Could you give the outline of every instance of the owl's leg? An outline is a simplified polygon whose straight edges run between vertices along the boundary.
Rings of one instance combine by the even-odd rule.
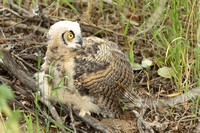
[[[37,73],[34,75],[36,79],[39,83],[39,89],[42,94],[42,98],[46,99],[44,100],[49,100],[51,92],[51,87],[48,83],[48,77],[45,76],[45,72],[43,71],[44,72]]]
[[[49,85],[48,81],[48,77],[44,77],[44,82],[42,90],[42,95],[45,100],[50,100],[51,93],[51,89],[52,89],[51,85]]]

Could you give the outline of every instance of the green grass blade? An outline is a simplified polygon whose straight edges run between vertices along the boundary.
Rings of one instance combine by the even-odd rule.
[[[36,125],[37,133],[40,133],[40,128],[39,123],[38,114],[36,112]]]
[[[62,0],[62,2],[66,3],[76,14],[80,14],[79,13],[76,8],[72,5],[70,4],[68,0]]]
[[[29,119],[26,115],[25,113],[24,116],[24,117],[26,121],[28,128],[28,132],[34,133],[32,121],[31,114],[29,115]]]
[[[125,28],[124,32],[124,36],[126,36],[129,28],[130,22],[130,21],[132,18],[133,14],[132,14]]]
[[[73,133],[73,131],[65,126],[55,121],[50,121],[56,125],[65,129],[68,131],[72,132]]]

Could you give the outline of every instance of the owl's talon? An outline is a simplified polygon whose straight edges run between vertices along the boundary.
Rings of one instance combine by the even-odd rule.
[[[92,114],[88,111],[83,110],[85,109],[81,109],[79,115],[79,116],[84,117],[86,113],[87,114],[90,115]]]

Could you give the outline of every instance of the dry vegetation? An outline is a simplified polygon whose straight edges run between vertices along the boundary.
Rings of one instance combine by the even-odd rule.
[[[79,132],[140,132],[147,131],[148,125],[156,132],[200,132],[199,127],[199,98],[200,90],[198,87],[200,83],[199,76],[199,42],[200,33],[198,25],[200,21],[200,7],[198,1],[194,0],[161,0],[157,1],[145,0],[121,0],[116,1],[108,0],[83,0],[71,1],[65,0],[23,1],[12,2],[11,0],[7,0],[0,3],[0,45],[3,50],[3,58],[0,64],[0,83],[7,84],[13,89],[16,98],[8,103],[14,109],[19,108],[20,112],[24,113],[28,118],[23,117],[20,121],[21,132],[26,127],[33,132],[58,132],[56,131]],[[93,115],[94,119],[89,116],[85,118],[80,118],[76,112],[64,111],[60,106],[56,106],[57,111],[62,119],[50,113],[45,105],[44,101],[40,100],[37,91],[37,84],[33,77],[34,73],[38,72],[43,61],[45,54],[47,43],[46,33],[51,25],[60,20],[68,20],[80,22],[84,38],[93,35],[116,42],[129,56],[132,63],[142,64],[142,60],[147,59],[154,62],[146,68],[141,67],[139,70],[134,70],[134,79],[133,84],[134,90],[141,99],[146,108],[145,110],[136,109],[140,114],[138,117],[129,110],[124,112],[124,116],[119,119],[109,119],[99,116]],[[169,67],[171,72],[169,78],[158,74],[158,69],[164,66]],[[31,128],[32,124],[28,119],[36,123],[33,130]],[[5,114],[0,118],[1,122],[5,120]],[[137,119],[142,119],[142,123]],[[154,132],[149,128],[149,132]],[[64,128],[63,123],[68,129]],[[132,65],[136,68],[138,66]],[[9,52],[5,51],[6,48]]]

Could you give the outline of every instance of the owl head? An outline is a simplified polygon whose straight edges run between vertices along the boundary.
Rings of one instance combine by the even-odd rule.
[[[50,40],[50,44],[65,45],[67,47],[72,48],[76,48],[84,46],[83,45],[83,41],[80,26],[77,22],[65,21],[59,21],[50,27],[48,34],[48,36]]]

